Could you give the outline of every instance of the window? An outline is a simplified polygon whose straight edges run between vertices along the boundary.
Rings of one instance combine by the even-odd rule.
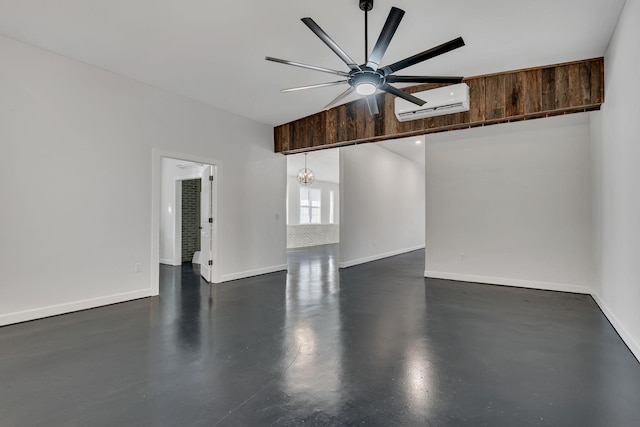
[[[329,222],[330,224],[334,224],[334,191],[330,191],[329,198]]]
[[[300,188],[300,224],[321,224],[321,190],[319,189]]]

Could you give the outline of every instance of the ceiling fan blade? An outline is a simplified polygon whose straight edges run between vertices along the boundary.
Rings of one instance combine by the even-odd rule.
[[[375,95],[370,95],[366,97],[366,99],[369,110],[372,115],[376,115],[379,114],[379,111],[376,98]]]
[[[461,83],[464,77],[456,77],[434,76],[399,76],[391,75],[386,77],[386,81],[390,83],[417,83],[452,84]]]
[[[406,100],[420,106],[424,105],[427,102],[416,97],[394,87],[390,85],[386,84],[382,86],[381,85],[380,89],[386,92]]]
[[[331,82],[311,85],[295,87],[286,89],[282,89],[281,92],[285,93],[309,89],[318,88],[337,85],[342,84],[348,83],[348,81],[346,80],[341,80],[339,81]]]
[[[366,66],[373,70],[377,70],[382,59],[402,19],[405,12],[398,8],[392,7],[374,48],[369,57]]]
[[[464,41],[461,36],[455,39],[438,46],[402,60],[382,68],[382,70],[386,76],[403,69],[440,55],[461,47],[465,45]]]
[[[317,71],[333,74],[339,75],[344,77],[348,77],[349,73],[341,71],[326,68],[317,66],[300,63],[271,57],[266,56],[265,59],[273,62],[280,63]]]
[[[355,89],[351,87],[339,95],[324,107],[323,110],[327,110],[340,101],[352,93]]]
[[[312,31],[335,53],[348,65],[351,70],[357,71],[361,71],[361,67],[327,35],[318,25],[312,18],[306,17],[307,18],[302,18],[302,22]]]

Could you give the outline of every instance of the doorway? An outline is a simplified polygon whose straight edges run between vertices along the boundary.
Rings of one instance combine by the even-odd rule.
[[[164,153],[160,150],[154,150],[153,188],[152,201],[154,206],[152,218],[153,235],[152,246],[152,294],[159,295],[160,264],[176,267],[184,264],[192,264],[193,269],[206,283],[219,283],[217,248],[218,209],[217,196],[218,168],[215,161],[195,156],[170,153]]]
[[[310,153],[292,154],[287,156],[287,193],[286,197],[287,215],[287,251],[304,248],[328,245],[339,245],[340,241],[339,229],[340,225],[340,152],[338,148],[315,151]],[[313,179],[308,182],[301,182],[298,178],[299,172],[304,168],[312,171]]]

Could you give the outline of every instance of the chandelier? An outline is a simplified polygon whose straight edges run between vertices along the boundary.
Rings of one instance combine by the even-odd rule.
[[[298,182],[302,185],[307,186],[313,183],[314,179],[314,175],[312,170],[307,168],[307,153],[305,153],[304,168],[303,168],[298,171],[297,178]]]

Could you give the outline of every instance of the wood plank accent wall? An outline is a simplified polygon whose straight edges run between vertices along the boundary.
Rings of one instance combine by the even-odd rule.
[[[404,122],[398,122],[394,112],[394,97],[385,93],[376,95],[380,113],[376,116],[370,115],[364,100],[357,100],[274,128],[274,152],[290,153],[405,137],[515,121],[533,119],[600,109],[604,99],[604,62],[603,57],[581,61],[472,77],[463,81],[470,86],[470,110],[466,112]],[[440,86],[425,84],[402,89],[410,93],[432,89]]]

